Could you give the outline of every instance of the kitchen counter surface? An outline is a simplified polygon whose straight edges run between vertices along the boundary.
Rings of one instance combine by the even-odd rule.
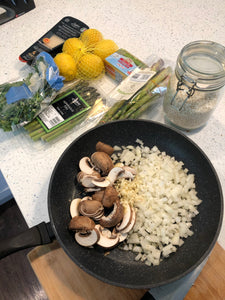
[[[93,0],[89,1],[55,0],[48,1],[35,0],[36,8],[22,16],[0,26],[0,59],[1,63],[0,84],[19,77],[24,64],[18,60],[19,55],[44,34],[64,16],[72,16],[86,23],[89,27],[99,29],[103,34],[105,38],[114,40],[118,45],[144,60],[152,54],[156,55],[172,63],[176,60],[177,55],[183,46],[191,41],[204,39],[214,41],[225,45],[224,25],[225,9],[224,0],[215,0],[212,5],[211,0],[187,1],[182,0],[178,2],[170,0],[154,1],[115,1]],[[49,221],[47,206],[47,195],[50,176],[58,159],[66,147],[80,134],[88,128],[84,128],[77,131],[73,131],[63,139],[48,146],[43,146],[39,144],[33,144],[19,131],[15,133],[5,133],[0,129],[0,168],[29,227],[33,226],[43,221]],[[202,129],[190,133],[185,132],[205,153],[211,161],[218,174],[224,194],[225,188],[225,92],[209,122]],[[165,123],[161,106],[149,116],[152,120]],[[225,250],[225,221],[223,225],[218,241]]]

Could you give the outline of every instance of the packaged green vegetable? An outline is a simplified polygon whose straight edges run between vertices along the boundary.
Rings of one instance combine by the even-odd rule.
[[[36,58],[32,66],[29,66],[29,72],[26,78],[19,81],[7,83],[0,85],[0,127],[5,131],[10,131],[17,125],[23,125],[33,120],[55,97],[57,93],[63,86],[63,77],[59,76],[59,72],[57,67],[54,62],[53,58],[47,52],[41,52]]]
[[[110,93],[108,97],[108,109],[104,115],[99,122],[101,124],[112,121],[116,120],[129,119],[136,119],[140,117],[148,110],[153,107],[152,103],[153,104],[163,96],[167,88],[169,78],[171,74],[172,70],[170,66],[164,68],[164,62],[161,58],[156,61],[150,67],[143,69],[137,68]]]
[[[55,141],[69,133],[72,129],[76,130],[94,124],[96,120],[106,111],[105,101],[101,89],[87,81],[79,80],[75,82],[66,83],[57,96],[46,109],[45,109],[32,121],[23,127],[33,141],[51,142]]]

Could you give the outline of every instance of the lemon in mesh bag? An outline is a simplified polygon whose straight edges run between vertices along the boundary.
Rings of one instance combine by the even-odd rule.
[[[97,43],[103,39],[101,32],[96,29],[93,29],[92,28],[85,30],[80,36],[80,40],[82,41],[85,46],[89,48],[89,51],[93,49],[90,48],[93,48],[96,44]]]
[[[77,64],[77,75],[76,73],[77,78],[86,79],[86,80],[91,79],[95,79],[104,74],[104,65],[103,61],[100,57],[96,55],[91,53],[86,53],[88,54],[84,54],[80,59]]]
[[[65,79],[65,81],[70,81],[76,78],[76,65],[75,61],[72,56],[66,53],[59,53],[54,57],[54,61],[57,66],[59,70],[60,75],[64,77]]]
[[[86,48],[83,42],[78,38],[69,38],[64,42],[62,50],[63,52],[68,54],[72,56],[76,63],[80,58],[81,56],[87,52]]]
[[[94,48],[94,52],[93,53],[97,55],[103,59],[103,60],[107,57],[114,53],[115,52],[119,49],[115,42],[112,40],[107,39],[103,39],[96,44]]]

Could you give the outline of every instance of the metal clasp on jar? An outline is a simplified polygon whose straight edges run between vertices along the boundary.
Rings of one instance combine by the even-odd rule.
[[[182,75],[180,79],[177,83],[177,85],[176,92],[171,100],[170,104],[176,109],[180,111],[181,111],[187,100],[194,94],[196,89],[195,88],[197,84],[197,82],[196,81],[192,81],[193,83],[191,87],[188,87],[184,82],[184,75]],[[184,88],[185,86],[187,90],[186,93],[187,96],[186,97],[182,103],[180,107],[176,106],[175,102],[174,102],[180,90],[181,91],[186,89]]]

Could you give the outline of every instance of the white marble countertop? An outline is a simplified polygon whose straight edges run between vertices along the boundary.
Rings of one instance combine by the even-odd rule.
[[[174,62],[179,52],[184,45],[192,41],[202,39],[211,40],[225,45],[224,25],[225,7],[224,0],[199,0],[182,1],[164,0],[160,1],[144,0],[116,1],[94,0],[84,1],[62,0],[35,0],[36,8],[22,16],[0,26],[0,59],[1,63],[0,74],[0,84],[18,77],[20,71],[24,64],[18,60],[18,56],[61,19],[65,16],[72,16],[101,31],[105,38],[112,39],[122,48],[126,49],[141,59],[145,59],[152,54]],[[84,129],[74,132],[50,146],[42,148],[33,145],[20,134],[5,133],[0,129],[0,168],[24,216],[29,227],[33,226],[42,221],[49,221],[47,206],[47,194],[50,177],[57,160],[63,151]],[[224,193],[225,191],[225,93],[207,125],[201,130],[186,134],[195,141],[210,159],[218,174]],[[225,221],[222,228],[218,241],[225,249]],[[161,109],[150,117],[157,121],[164,122],[163,113]]]

